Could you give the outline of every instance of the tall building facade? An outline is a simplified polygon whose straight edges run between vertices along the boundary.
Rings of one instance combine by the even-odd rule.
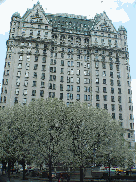
[[[126,129],[126,134],[125,138],[129,141],[129,145],[134,146],[134,130],[133,107],[132,100],[131,81],[129,59],[129,55],[127,43],[127,30],[121,25],[117,31],[108,17],[105,12],[98,14],[92,19],[88,19],[84,16],[79,16],[71,14],[46,14],[39,2],[32,7],[32,9],[28,9],[22,18],[19,13],[14,13],[11,18],[9,38],[7,41],[7,50],[1,92],[1,100],[0,107],[11,106],[17,103],[26,104],[33,100],[41,97],[45,98],[50,97],[63,99],[66,103],[68,105],[76,100],[87,103],[95,107],[107,109],[114,119],[119,120],[122,127]]]

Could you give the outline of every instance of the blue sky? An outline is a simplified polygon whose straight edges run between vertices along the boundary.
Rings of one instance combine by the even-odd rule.
[[[54,0],[50,1],[40,0],[40,4],[41,4],[46,13],[65,13],[88,16],[86,17],[88,18],[92,18],[94,17],[96,13],[101,13],[104,11],[106,11],[107,16],[111,19],[113,24],[117,30],[120,25],[124,25],[127,30],[127,38],[129,54],[129,61],[131,68],[131,75],[133,94],[132,96],[133,100],[134,108],[136,107],[135,104],[135,90],[136,68],[136,5],[135,0],[83,0],[85,1],[73,0],[66,1],[62,0]],[[3,75],[4,67],[6,52],[6,41],[8,38],[9,34],[11,17],[13,13],[18,11],[22,17],[25,12],[26,12],[27,8],[32,8],[33,4],[37,3],[37,0],[4,0],[0,0],[0,83],[2,83],[2,79]]]

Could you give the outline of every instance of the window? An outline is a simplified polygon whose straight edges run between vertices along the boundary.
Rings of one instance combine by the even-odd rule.
[[[121,88],[118,88],[118,94],[121,94]]]
[[[26,70],[30,69],[29,68],[29,63],[26,63]]]
[[[61,74],[64,74],[64,68],[61,68]]]
[[[111,96],[111,102],[115,102],[114,97],[115,96]]]
[[[19,63],[18,65],[18,69],[21,69],[22,67],[22,63]]]
[[[113,63],[110,63],[110,70],[113,70]]]
[[[108,92],[106,91],[106,87],[103,87],[103,93],[104,93]]]
[[[128,89],[128,94],[130,94],[130,89]]]
[[[46,69],[45,70],[46,66],[47,65],[42,65],[42,71],[45,71]]]
[[[61,60],[61,66],[64,66],[64,60]]]
[[[23,60],[23,56],[21,54],[19,57],[19,61],[22,61]]]
[[[121,96],[118,96],[118,102],[121,103]]]
[[[36,90],[32,90],[32,96],[36,96]]]
[[[113,78],[113,72],[110,72],[110,77]]]
[[[80,81],[80,78],[78,76],[77,78],[77,82],[79,85]]]
[[[107,109],[107,104],[104,104],[104,109]]]
[[[106,84],[106,79],[103,79],[103,84]]]
[[[103,95],[104,102],[105,101],[107,101],[107,95]]]
[[[80,67],[80,62],[77,62],[77,67]]]
[[[129,132],[128,134],[128,138],[130,138],[131,137]]]
[[[89,70],[90,66],[90,63],[87,63],[87,67]]]
[[[80,75],[80,70],[77,70],[77,75]]]
[[[27,95],[27,89],[24,89],[23,94],[26,95]]]
[[[95,68],[99,68],[99,62],[95,62]]]
[[[68,67],[70,67],[70,61],[68,61]]]
[[[131,113],[130,116],[130,120],[134,119],[133,118]]]
[[[73,100],[73,94],[69,93],[71,94],[69,95],[71,100]]]
[[[111,104],[111,110],[114,111],[115,109],[115,105],[113,104]]]
[[[131,103],[131,97],[129,97],[129,103]]]
[[[41,82],[41,87],[44,88],[45,86],[45,82]]]
[[[70,83],[70,77],[67,76],[67,83]]]
[[[56,60],[51,59],[50,61],[50,65],[56,65]]]
[[[49,96],[53,98],[55,97],[55,92],[49,92]]]
[[[103,71],[103,76],[106,76],[106,71]]]
[[[17,73],[17,77],[20,77],[21,75],[21,71],[18,71]]]
[[[45,29],[48,30],[48,26],[45,26]]]
[[[89,76],[90,75],[90,71],[88,70],[84,70],[84,74],[85,76]]]
[[[61,75],[60,82],[63,82],[64,81],[64,77],[62,76]]]
[[[17,103],[18,103],[18,97],[15,97],[15,98],[14,102]]]
[[[99,84],[99,78],[96,78],[96,84]]]
[[[119,65],[116,65],[116,70],[119,71]]]
[[[114,84],[114,82],[111,78],[110,80],[110,85],[113,86]]]
[[[75,74],[74,73],[73,69],[71,69],[70,72],[71,75]]]
[[[56,90],[56,84],[53,84],[53,90]]]
[[[38,64],[34,64],[34,70],[37,70],[38,66]]]
[[[67,85],[67,91],[70,91],[70,85]]]
[[[80,94],[77,94],[77,100],[80,100]]]
[[[63,93],[60,93],[60,98],[62,101],[63,97]]]
[[[115,113],[112,113],[112,118],[115,119]]]
[[[24,86],[26,86],[27,88],[28,84],[28,80],[25,80],[24,82]]]
[[[84,95],[84,101],[87,101],[87,95]]]
[[[99,95],[96,95],[96,101],[99,101]]]
[[[111,87],[111,93],[114,94],[114,89],[115,88]]]
[[[17,95],[19,95],[19,88],[16,88],[15,93]]]
[[[43,57],[42,59],[42,63],[46,63],[46,57]]]
[[[103,61],[102,65],[102,69],[106,69],[106,65]]]
[[[122,105],[119,105],[119,111],[122,111]]]
[[[96,86],[96,92],[99,92],[99,86]]]
[[[119,80],[120,76],[120,72],[117,72],[117,77]]]
[[[96,76],[99,76],[99,72],[100,71],[96,70]]]
[[[101,43],[105,42],[104,41],[104,39],[101,39]]]
[[[40,96],[43,97],[44,97],[44,90],[40,90]]]
[[[74,66],[74,61],[71,61],[71,66]]]
[[[52,89],[52,83],[49,83],[49,89]]]
[[[84,84],[89,84],[90,83],[90,79],[86,78],[84,78]]]
[[[60,84],[60,91],[63,91],[63,84]]]
[[[50,67],[50,72],[52,73],[56,73],[56,67]]]
[[[130,125],[130,129],[133,129],[132,124],[131,122]]]
[[[117,86],[121,86],[120,80],[117,80]]]
[[[77,86],[77,92],[80,92],[80,86]]]
[[[36,83],[38,82],[34,81],[33,82],[33,87],[36,87]]]
[[[96,107],[99,108],[100,107],[98,102],[97,104],[96,102]]]
[[[45,73],[42,73],[41,79],[44,80],[45,78]]]
[[[127,82],[128,86],[130,86],[130,82],[128,80]]]
[[[87,92],[90,92],[90,87],[87,87]]]
[[[74,78],[72,76],[70,79],[71,84],[72,83],[74,82]]]
[[[35,56],[35,62],[38,62],[38,56]]]
[[[29,72],[27,70],[25,73],[25,78],[28,78],[29,76]]]
[[[73,85],[70,86],[70,91],[73,91]]]

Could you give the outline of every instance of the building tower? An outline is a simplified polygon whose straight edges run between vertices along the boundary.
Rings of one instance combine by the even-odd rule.
[[[9,38],[7,41],[7,49],[1,93],[1,100],[0,107],[11,106],[16,103],[27,104],[33,100],[43,97],[44,99],[48,97],[63,99],[66,103],[68,105],[76,100],[87,103],[95,107],[107,109],[114,119],[119,120],[122,127],[126,129],[126,134],[125,138],[129,141],[129,146],[134,146],[134,130],[133,107],[132,100],[131,81],[129,59],[129,55],[127,43],[127,30],[121,25],[117,31],[108,17],[105,12],[98,14],[92,19],[88,19],[84,16],[71,14],[46,14],[39,2],[32,7],[32,9],[28,9],[22,17],[17,12],[12,15],[11,20]]]

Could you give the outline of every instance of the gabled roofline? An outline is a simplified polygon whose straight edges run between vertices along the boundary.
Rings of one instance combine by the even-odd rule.
[[[38,0],[36,4],[33,5],[33,8],[29,9],[27,9],[27,10],[23,16],[22,15],[22,19],[27,18],[29,14],[30,14],[32,10],[34,10],[35,7],[39,5],[39,6],[42,11],[45,17],[45,12],[43,8],[42,9],[42,4],[41,6],[39,1],[40,0]]]

